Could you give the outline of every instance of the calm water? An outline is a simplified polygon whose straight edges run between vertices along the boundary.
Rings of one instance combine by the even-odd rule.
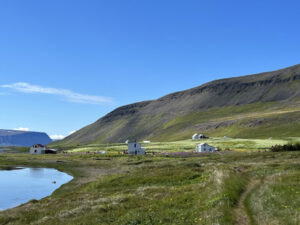
[[[58,188],[63,184],[69,182],[73,177],[65,173],[59,171],[55,169],[43,168],[22,168],[24,169],[8,170],[0,170],[0,210],[11,208],[26,202],[32,199],[36,199],[38,200],[52,194],[52,192]],[[53,181],[57,181],[54,185]]]

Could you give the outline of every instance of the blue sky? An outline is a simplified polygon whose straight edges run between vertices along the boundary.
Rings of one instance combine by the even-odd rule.
[[[250,1],[230,0],[195,0],[106,0],[53,0],[49,1],[33,0],[5,0],[0,2],[0,99],[1,103],[0,114],[0,128],[12,129],[21,128],[37,131],[44,131],[51,135],[66,135],[96,120],[118,106],[144,100],[154,99],[169,93],[194,87],[212,80],[278,69],[300,63],[299,17],[300,1],[254,0]]]

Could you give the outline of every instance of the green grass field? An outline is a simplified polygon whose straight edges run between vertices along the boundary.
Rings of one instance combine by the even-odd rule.
[[[203,142],[207,143],[222,150],[250,151],[259,150],[263,151],[268,150],[271,146],[276,145],[283,145],[283,144],[300,142],[300,138],[293,137],[281,139],[246,139],[224,138],[212,137],[212,138],[200,140],[195,141],[189,140],[170,142],[160,142],[142,143],[142,146],[146,148],[148,152],[155,152],[160,153],[171,152],[194,151],[197,145]],[[68,152],[86,152],[105,151],[109,154],[118,154],[118,152],[122,152],[123,150],[127,150],[127,145],[124,143],[119,143],[117,144],[94,144],[78,146],[72,146],[64,147],[68,149]]]
[[[117,153],[127,147],[123,144],[77,146],[68,147],[69,154],[45,155],[34,156],[22,153],[0,153],[0,168],[16,166],[39,167],[52,167],[72,174],[74,179],[57,190],[50,196],[39,201],[33,201],[15,208],[0,212],[0,224],[6,225],[19,224],[68,224],[72,225],[87,224],[91,225],[96,224],[188,224],[300,224],[300,191],[299,187],[300,167],[300,152],[270,152],[266,151],[271,145],[297,142],[299,138],[289,138],[281,140],[272,139],[243,139],[213,138],[205,141],[223,149],[229,148],[237,151],[222,151],[218,153],[193,156],[177,157],[159,155],[135,156],[122,155]],[[159,142],[144,144],[149,151],[164,152],[191,151],[199,141],[184,141],[163,143]],[[77,152],[95,151],[106,150],[109,154],[77,154]]]

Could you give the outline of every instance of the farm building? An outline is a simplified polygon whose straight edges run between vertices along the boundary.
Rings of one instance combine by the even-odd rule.
[[[204,136],[206,135],[200,134],[199,135],[199,139],[205,139],[209,137]]]
[[[36,144],[31,147],[30,148],[30,154],[45,154],[46,148],[46,146],[40,144]]]
[[[46,149],[45,152],[45,154],[57,154],[57,150],[55,149]]]
[[[128,145],[128,154],[137,155],[144,155],[146,154],[146,150],[145,148],[141,148],[141,144],[136,142],[129,142]]]
[[[36,144],[31,147],[30,148],[30,154],[34,154],[36,155],[43,154],[56,154],[57,152],[57,150],[55,149],[47,149],[46,146],[40,144]]]
[[[200,143],[202,144],[197,145],[196,150],[196,152],[214,152],[218,150],[216,148],[205,143]]]
[[[192,140],[198,140],[199,139],[199,135],[196,133],[192,136]]]
[[[209,137],[204,136],[206,135],[200,134],[195,133],[192,137],[192,140],[205,139]]]

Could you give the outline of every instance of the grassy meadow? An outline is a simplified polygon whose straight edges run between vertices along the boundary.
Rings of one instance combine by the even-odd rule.
[[[298,138],[289,138],[280,140],[272,139],[246,139],[212,138],[204,141],[222,149],[219,153],[176,156],[159,154],[142,156],[131,156],[120,154],[126,148],[126,144],[102,144],[82,146],[68,146],[68,154],[46,155],[31,155],[23,153],[0,153],[0,168],[4,169],[8,167],[18,166],[37,167],[53,167],[70,174],[75,178],[57,190],[50,196],[38,201],[34,200],[15,208],[0,212],[0,224],[6,225],[21,224],[70,225],[89,224],[121,225],[152,224],[229,224],[300,224],[300,152],[271,152],[267,150],[271,145],[297,142]],[[157,142],[142,145],[149,151],[160,153],[171,152],[193,151],[199,141],[185,140],[185,141],[163,143]],[[91,152],[105,150],[108,154],[79,154],[87,151]]]
[[[162,153],[181,152],[186,152],[195,151],[196,145],[204,142],[209,144],[222,150],[249,151],[266,151],[275,145],[282,145],[290,143],[295,143],[300,142],[300,138],[294,137],[287,138],[281,139],[270,138],[266,139],[240,139],[225,137],[213,137],[208,139],[196,140],[188,140],[169,142],[155,142],[145,143],[141,142],[142,146],[146,148],[148,152]],[[63,149],[70,153],[79,153],[90,152],[105,151],[111,155],[120,153],[127,149],[127,144],[123,143],[118,143],[114,144],[95,144],[71,146],[64,146]]]

